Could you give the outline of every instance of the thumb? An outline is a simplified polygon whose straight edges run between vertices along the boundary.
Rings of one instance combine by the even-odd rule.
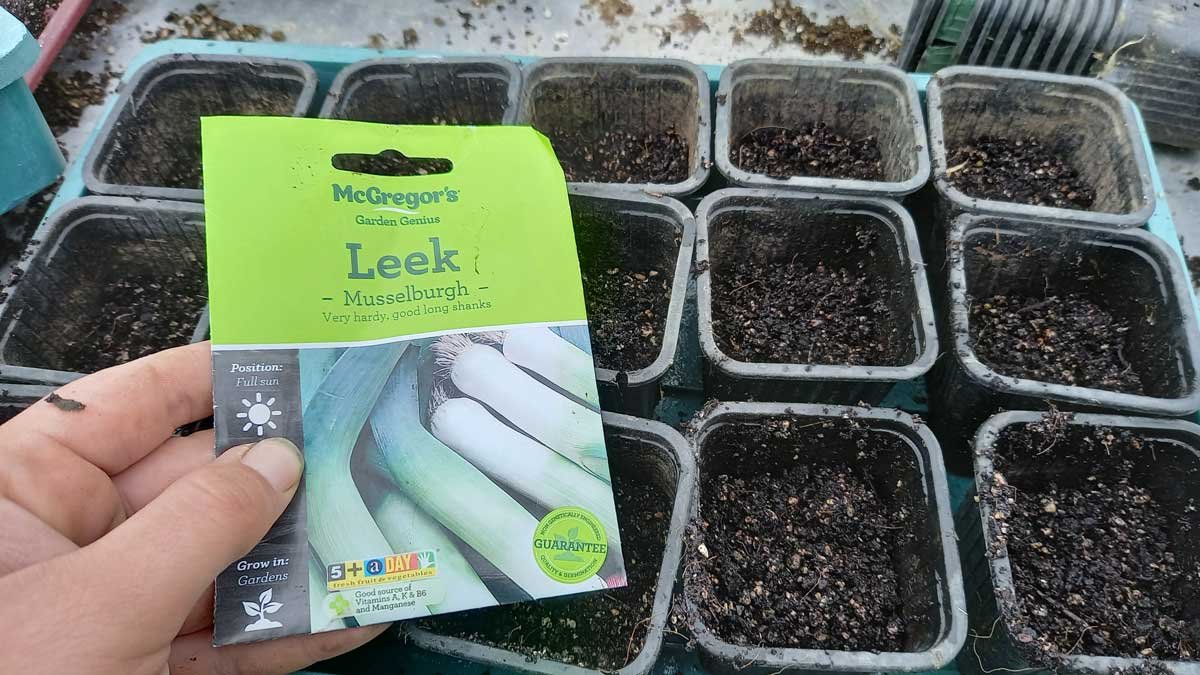
[[[303,463],[300,451],[287,439],[273,438],[228,450],[215,461],[178,479],[163,493],[107,535],[85,549],[96,576],[126,590],[138,588],[148,591],[136,608],[131,607],[131,619],[154,630],[170,629],[169,639],[173,639],[198,597],[209,589],[211,582],[226,566],[252,549],[280,516],[292,498],[301,478]]]

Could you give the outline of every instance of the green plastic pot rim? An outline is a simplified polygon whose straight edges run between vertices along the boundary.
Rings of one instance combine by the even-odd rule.
[[[54,386],[35,384],[10,384],[0,383],[0,407],[24,404],[31,404],[47,396],[56,390]]]
[[[697,191],[707,182],[711,166],[712,132],[711,90],[708,77],[701,68],[692,62],[680,59],[638,58],[634,57],[547,57],[534,59],[522,68],[521,96],[518,105],[517,124],[532,125],[528,108],[530,92],[547,78],[542,71],[565,66],[626,66],[633,67],[658,66],[674,68],[696,86],[697,138],[688,139],[696,145],[696,165],[685,180],[675,183],[613,183],[591,182],[584,185],[609,186],[622,189],[676,197],[683,197]]]
[[[1200,332],[1190,297],[1190,291],[1185,285],[1187,279],[1177,255],[1158,237],[1139,229],[1125,230],[1074,224],[1050,224],[1034,220],[970,214],[962,214],[953,221],[949,235],[948,291],[952,350],[956,360],[975,383],[990,390],[1042,399],[1087,405],[1145,414],[1183,416],[1200,410]],[[968,287],[961,249],[968,232],[985,229],[981,224],[996,220],[1004,220],[1019,227],[1052,227],[1062,231],[1076,231],[1095,240],[1117,241],[1124,240],[1135,250],[1149,254],[1164,271],[1164,288],[1170,292],[1178,305],[1186,341],[1185,356],[1192,370],[1191,380],[1186,383],[1187,395],[1178,397],[1165,398],[1047,382],[1003,375],[983,363],[970,344]]]
[[[664,196],[652,196],[641,191],[618,188],[608,184],[568,183],[568,195],[598,199],[640,203],[660,214],[668,213],[680,230],[680,246],[677,254],[662,342],[658,355],[647,367],[626,371],[595,367],[597,379],[604,384],[619,385],[624,379],[631,388],[654,383],[661,379],[673,364],[676,356],[688,282],[696,237],[696,219],[688,208],[676,199]]]
[[[720,173],[734,184],[751,188],[783,188],[867,196],[883,195],[898,198],[916,191],[928,182],[931,168],[929,146],[923,114],[916,85],[907,74],[892,65],[800,59],[744,59],[735,62],[723,69],[718,86],[714,146],[715,163]],[[903,108],[910,118],[917,163],[916,169],[912,176],[902,181],[877,181],[854,179],[793,176],[778,178],[745,170],[735,166],[730,159],[732,113],[730,100],[736,80],[744,69],[767,66],[793,72],[805,69],[871,73],[879,80],[886,79],[896,86],[901,95]]]
[[[747,188],[729,188],[712,192],[701,201],[696,212],[697,303],[701,352],[707,361],[722,372],[742,380],[768,380],[797,382],[824,381],[901,382],[922,377],[938,359],[939,342],[925,266],[912,217],[898,202],[883,198]],[[709,254],[709,222],[724,200],[738,197],[828,203],[831,209],[841,208],[849,212],[865,214],[883,220],[893,227],[901,260],[913,285],[917,315],[923,338],[911,363],[901,366],[859,366],[748,362],[734,359],[723,352],[716,343],[712,327],[712,287]]]
[[[688,443],[677,431],[663,423],[605,411],[601,414],[606,429],[619,433],[624,432],[659,445],[663,455],[672,460],[677,470],[676,489],[663,557],[657,578],[649,625],[642,649],[633,661],[616,671],[615,675],[645,675],[651,671],[657,661],[662,646],[663,632],[670,615],[670,605],[682,554],[685,531],[692,508],[696,478],[696,464]],[[500,648],[459,638],[442,636],[417,627],[415,621],[401,625],[402,634],[422,648],[494,667],[505,668],[534,675],[597,675],[600,671],[543,658],[531,660],[523,655]]]
[[[691,507],[692,523],[700,519],[700,450],[709,433],[726,424],[780,416],[819,417],[862,421],[869,428],[886,430],[885,424],[898,425],[912,433],[906,438],[911,444],[924,446],[926,457],[914,447],[914,458],[922,475],[933,488],[927,492],[929,518],[937,526],[946,575],[937,595],[947,620],[944,635],[928,649],[918,652],[883,652],[788,648],[749,647],[734,644],[721,639],[704,624],[687,591],[687,576],[683,581],[682,600],[687,609],[689,629],[701,650],[725,662],[772,669],[807,669],[864,672],[904,672],[937,670],[953,661],[965,643],[967,635],[967,610],[953,517],[951,511],[945,468],[939,443],[931,430],[912,415],[897,409],[819,404],[757,403],[719,403],[701,420],[691,436],[692,452],[697,464],[696,481]]]
[[[346,95],[345,86],[357,77],[361,71],[376,67],[396,67],[434,65],[468,65],[475,64],[486,67],[496,67],[507,76],[507,101],[501,125],[515,124],[522,85],[522,72],[515,62],[507,58],[482,55],[476,56],[444,56],[432,54],[406,57],[382,57],[353,62],[341,69],[335,77],[324,100],[318,118],[332,118],[335,109]]]
[[[109,183],[101,178],[99,173],[101,159],[110,152],[113,135],[124,110],[146,82],[161,77],[160,70],[173,68],[184,69],[193,64],[218,63],[237,63],[293,69],[304,82],[297,96],[292,117],[304,117],[309,110],[317,89],[318,77],[312,65],[305,61],[283,58],[221,54],[179,53],[161,55],[144,63],[126,80],[122,82],[115,102],[107,112],[82,165],[83,182],[89,194],[123,196],[145,199],[199,202],[203,200],[203,189]]]
[[[990,478],[994,471],[991,450],[1004,428],[1014,425],[1040,422],[1045,417],[1045,412],[1023,411],[1006,411],[991,416],[980,426],[973,440],[974,460],[974,481],[976,494],[985,494],[990,487]],[[1097,426],[1159,431],[1171,430],[1184,432],[1194,437],[1194,451],[1200,452],[1200,425],[1185,421],[1112,414],[1077,413],[1072,415],[1067,424],[1078,426]],[[987,554],[995,537],[991,527],[993,520],[990,508],[985,500],[979,500],[977,504],[981,521],[984,551],[989,558],[989,582],[996,597],[998,617],[1007,622],[1003,607],[1005,603],[999,594],[996,582],[997,578],[1013,589],[1012,572],[1007,543],[999,543],[996,555]],[[1062,659],[1076,672],[1091,673],[1105,673],[1147,662],[1145,658],[1074,655],[1055,655]],[[1187,662],[1153,659],[1154,664],[1163,666],[1180,675],[1200,675],[1200,662]]]
[[[939,194],[958,208],[983,214],[1049,220],[1069,224],[1082,220],[1111,228],[1139,228],[1148,221],[1156,206],[1156,195],[1150,176],[1150,168],[1133,103],[1124,93],[1110,83],[1087,77],[977,66],[951,66],[938,71],[931,76],[926,92],[926,100],[929,113],[928,128],[929,151],[932,158],[932,180]],[[1093,90],[1099,98],[1108,98],[1113,102],[1129,140],[1135,168],[1142,195],[1142,205],[1126,213],[1113,213],[1042,206],[971,197],[957,188],[947,179],[948,159],[941,108],[942,102],[942,87],[957,75],[1007,80],[1026,80],[1044,82],[1048,87],[1056,85]]]

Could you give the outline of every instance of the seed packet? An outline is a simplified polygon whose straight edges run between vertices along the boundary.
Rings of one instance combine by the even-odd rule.
[[[293,502],[260,544],[216,579],[214,643],[224,645],[620,587],[625,578],[585,313],[580,272],[563,174],[546,139],[529,127],[415,127],[314,119],[217,117],[201,121],[217,452],[273,436],[290,438],[305,455],[305,475]]]

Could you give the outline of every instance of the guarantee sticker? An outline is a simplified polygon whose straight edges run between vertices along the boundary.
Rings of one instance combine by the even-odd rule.
[[[535,531],[533,541],[533,552],[540,569],[550,578],[563,583],[579,583],[588,579],[597,573],[607,557],[608,547],[605,530],[599,519],[587,510],[576,507],[562,507],[549,512],[539,523]]]

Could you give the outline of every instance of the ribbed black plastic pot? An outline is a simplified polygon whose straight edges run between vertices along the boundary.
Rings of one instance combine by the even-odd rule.
[[[1008,544],[998,539],[996,514],[988,499],[974,499],[981,494],[988,494],[994,484],[994,452],[1006,427],[1041,422],[1045,413],[1014,411],[994,415],[980,427],[974,441],[975,486],[956,515],[967,600],[973,635],[957,660],[960,671],[974,675],[1002,672],[1109,674],[1115,672],[1170,672],[1179,675],[1200,675],[1200,663],[1088,655],[1084,649],[1073,648],[1069,654],[1042,653],[1035,647],[1016,639],[1015,634],[1027,627],[1014,620],[1023,604],[1014,582]],[[1192,532],[1200,525],[1196,511],[1187,509],[1187,500],[1200,498],[1200,426],[1188,422],[1112,415],[1078,414],[1069,421],[1069,425],[1105,427],[1131,431],[1148,440],[1158,441],[1153,454],[1148,452],[1136,481],[1150,491],[1155,502],[1167,505],[1180,522],[1190,522]],[[1085,463],[1058,460],[1053,453],[1032,457],[1028,467],[1007,469],[1002,476],[1006,485],[1037,486],[1050,482],[1069,483],[1093,475],[1103,468],[1106,457],[1100,453]],[[1180,560],[1196,560],[1196,540],[1182,527],[1172,543]],[[1179,588],[1176,592],[1195,595],[1197,589]]]
[[[933,163],[933,180],[939,195],[940,224],[944,227],[955,215],[967,213],[1039,219],[1066,224],[1091,224],[1114,228],[1136,228],[1145,224],[1156,206],[1144,141],[1131,101],[1112,85],[1090,78],[1004,69],[958,66],[938,70],[928,84],[929,140]],[[1018,140],[1032,137],[1064,160],[1096,194],[1092,208],[1080,210],[971,197],[949,181],[950,159],[957,149],[983,135]]]
[[[525,67],[518,123],[531,125],[547,136],[561,157],[564,153],[596,149],[595,144],[607,131],[626,132],[636,135],[673,131],[687,143],[687,175],[676,182],[626,182],[601,179],[590,182],[619,184],[642,191],[671,196],[687,195],[699,189],[708,178],[711,161],[711,109],[709,79],[698,66],[682,60],[623,58],[571,58],[538,59]]]
[[[653,197],[619,188],[574,184],[568,188],[581,265],[588,269],[590,257],[597,256],[604,263],[628,272],[644,274],[655,270],[668,288],[661,293],[665,311],[655,316],[659,346],[651,360],[626,369],[616,368],[597,352],[597,342],[606,339],[619,340],[621,336],[601,337],[592,328],[592,346],[596,359],[596,373],[602,409],[649,418],[653,417],[655,407],[661,398],[661,381],[675,361],[695,239],[695,220],[690,211],[679,202],[669,198]],[[628,305],[630,325],[638,323],[641,309]],[[585,296],[591,291],[585,278]]]
[[[0,305],[0,381],[61,385],[82,376],[63,364],[65,342],[88,342],[92,335],[78,333],[90,321],[96,321],[106,302],[128,300],[128,313],[138,315],[149,329],[169,319],[149,311],[141,302],[157,300],[151,287],[123,299],[112,287],[126,270],[157,282],[184,273],[205,279],[205,250],[202,205],[190,203],[111,197],[85,197],[66,204],[43,223],[16,268],[20,278]],[[163,349],[205,339],[208,328],[206,304],[182,331],[190,337],[177,344],[153,345]]]
[[[1161,416],[1184,416],[1200,409],[1200,335],[1182,262],[1160,239],[1144,231],[1058,225],[996,217],[963,215],[954,221],[949,237],[948,279],[943,287],[942,331],[947,351],[930,373],[930,421],[940,435],[947,459],[953,468],[965,472],[971,463],[968,445],[975,431],[986,418],[999,410],[1059,408],[1080,411],[1116,411]],[[1034,299],[1077,293],[1132,327],[1120,340],[1124,340],[1123,357],[1143,384],[1144,392],[1116,391],[1007,376],[988,365],[975,350],[970,318],[972,304],[997,295],[1015,294]]]
[[[217,115],[268,115],[303,116],[308,113],[317,85],[316,71],[305,62],[283,59],[210,54],[171,54],[149,61],[128,79],[104,122],[83,164],[83,178],[88,191],[95,194],[196,201],[204,198],[200,182],[200,117]]]
[[[636,451],[610,452],[610,462],[632,466],[671,497],[673,503],[665,545],[658,570],[655,596],[643,647],[628,664],[616,672],[620,675],[645,675],[653,668],[660,650],[682,551],[684,532],[692,505],[695,465],[688,444],[676,431],[660,423],[607,412],[603,414],[606,435],[627,440],[637,447]],[[599,671],[561,662],[535,659],[503,649],[458,638],[438,635],[417,627],[417,623],[408,623],[401,629],[407,638],[422,648],[492,667],[520,672],[547,675],[596,675]]]
[[[706,479],[721,474],[747,478],[761,472],[778,471],[801,463],[845,466],[857,473],[880,477],[873,482],[885,502],[897,499],[925,518],[914,518],[912,544],[892,555],[898,576],[905,580],[900,589],[904,610],[904,651],[851,651],[733,644],[724,640],[703,622],[697,596],[700,590],[687,570],[703,555],[689,546],[684,560],[683,601],[691,632],[706,670],[711,673],[754,675],[779,672],[901,672],[938,670],[952,661],[965,641],[967,620],[945,472],[937,440],[928,428],[903,411],[875,408],[763,403],[729,403],[716,406],[697,426],[692,441],[697,463],[696,494],[692,506],[692,527],[699,523],[706,499]],[[882,451],[868,460],[854,442],[838,443],[831,433],[812,434],[812,447],[799,447],[785,439],[744,448],[713,440],[714,432],[731,425],[761,425],[786,419],[798,429],[828,423],[847,429],[851,425],[890,440],[901,439],[903,449],[893,452]]]
[[[515,63],[506,58],[472,57],[427,57],[371,59],[353,63],[338,73],[320,110],[320,117],[392,124],[511,125],[516,118],[521,79],[520,71]]]
[[[0,424],[6,422],[40,399],[44,398],[54,391],[54,387],[28,384],[0,384]]]
[[[929,179],[930,161],[924,121],[915,84],[905,73],[891,66],[821,61],[752,59],[735,62],[723,70],[717,96],[715,159],[719,171],[734,184],[749,187],[792,188],[879,197],[900,197],[918,190]],[[796,175],[785,177],[775,177],[742,168],[733,155],[737,143],[749,132],[766,127],[801,129],[822,123],[844,135],[856,138],[875,137],[880,152],[882,177],[877,180]]]
[[[909,214],[895,201],[852,196],[820,195],[778,190],[724,189],[709,194],[697,210],[697,293],[700,345],[705,360],[706,388],[711,396],[724,400],[758,400],[855,404],[861,402],[876,404],[883,400],[896,383],[919,379],[931,368],[939,351],[934,315],[915,227]],[[798,361],[790,363],[754,363],[734,359],[720,348],[715,324],[724,319],[714,301],[714,277],[733,273],[750,261],[784,265],[794,260],[812,269],[819,263],[856,269],[866,266],[884,276],[886,286],[896,293],[891,327],[908,345],[895,365],[820,365]],[[874,235],[873,242],[865,247],[856,236],[864,232]]]

